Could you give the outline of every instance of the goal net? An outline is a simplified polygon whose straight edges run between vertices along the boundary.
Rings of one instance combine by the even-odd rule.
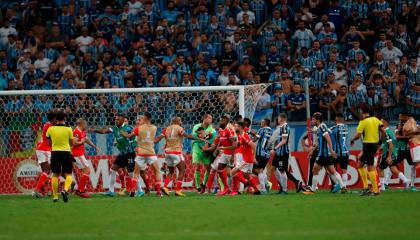
[[[69,90],[31,91],[0,91],[0,161],[2,165],[0,172],[0,194],[10,193],[31,192],[41,170],[37,163],[35,155],[35,147],[40,137],[42,125],[47,121],[46,114],[51,108],[62,108],[67,111],[67,124],[75,128],[76,120],[82,117],[87,120],[89,130],[110,127],[114,125],[115,114],[122,113],[126,116],[129,126],[134,126],[137,116],[146,111],[152,114],[153,123],[158,127],[158,133],[170,123],[171,119],[175,116],[182,117],[183,125],[187,132],[191,131],[193,125],[200,122],[204,114],[209,112],[213,117],[213,124],[217,127],[219,118],[224,114],[228,114],[233,117],[240,115],[252,119],[258,100],[268,86],[264,84],[247,86],[230,86],[173,88],[123,89],[91,89]],[[91,164],[91,181],[89,185],[90,191],[101,191],[108,186],[109,167],[118,151],[114,145],[114,140],[112,134],[98,134],[88,131],[88,137],[101,149],[100,153],[86,145],[86,155]],[[184,187],[192,186],[193,178],[193,171],[189,165],[185,178]],[[184,148],[188,166],[190,163],[191,142],[185,139]],[[156,148],[157,153],[162,154],[164,142],[163,140]]]

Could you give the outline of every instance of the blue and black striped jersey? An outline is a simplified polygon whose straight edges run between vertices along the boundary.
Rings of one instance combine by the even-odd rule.
[[[342,157],[347,156],[349,155],[348,146],[348,127],[344,124],[337,124],[330,129],[331,133],[331,138],[333,146],[334,151],[336,152],[337,156]]]
[[[282,140],[283,137],[287,137],[286,142],[286,143],[279,148],[274,151],[276,151],[276,155],[280,156],[289,155],[289,142],[290,132],[290,128],[287,123],[286,123],[281,126],[279,126],[277,131],[279,131],[277,135],[275,140],[274,147],[279,144]]]
[[[270,152],[269,144],[269,139],[271,138],[273,131],[270,127],[263,127],[265,128],[260,128],[257,133],[258,138],[256,146],[256,155],[264,157],[269,158]]]
[[[330,156],[330,152],[329,150],[327,141],[324,138],[325,135],[330,134],[330,130],[328,128],[325,123],[321,123],[318,127],[317,131],[318,145],[319,143],[318,148],[319,151],[318,156],[321,157],[328,157]]]

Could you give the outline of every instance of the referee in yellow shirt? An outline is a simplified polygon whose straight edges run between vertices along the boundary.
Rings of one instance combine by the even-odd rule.
[[[68,190],[71,185],[72,181],[72,167],[71,146],[74,143],[73,132],[71,128],[65,125],[65,119],[66,115],[63,109],[61,109],[56,111],[56,124],[52,126],[47,130],[46,137],[50,139],[52,147],[51,158],[51,169],[53,173],[52,179],[53,199],[54,203],[58,201],[58,192],[59,176],[64,174],[65,178],[65,182],[64,189],[61,193],[64,202],[68,202]]]
[[[376,169],[374,165],[374,158],[379,146],[379,142],[384,133],[382,122],[377,118],[369,115],[369,110],[365,105],[362,109],[362,116],[363,120],[360,121],[356,131],[358,131],[351,141],[351,145],[354,145],[354,142],[360,138],[362,138],[363,143],[363,147],[362,154],[358,163],[358,171],[361,177],[363,184],[363,189],[360,196],[371,195],[377,196],[379,192],[376,173]],[[368,183],[368,175],[372,185],[372,192],[369,190]],[[366,172],[365,164],[367,166],[368,172]]]

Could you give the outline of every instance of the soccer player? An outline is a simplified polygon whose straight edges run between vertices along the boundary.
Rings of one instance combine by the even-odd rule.
[[[351,145],[354,145],[355,141],[362,137],[363,145],[362,154],[358,163],[358,171],[361,177],[363,184],[363,189],[361,193],[361,196],[371,195],[376,196],[380,194],[378,187],[376,171],[374,164],[374,157],[378,149],[378,144],[381,138],[380,133],[384,134],[383,125],[381,121],[377,118],[373,116],[371,118],[368,107],[364,106],[361,109],[361,113],[362,119],[359,123],[356,134],[351,141]],[[368,183],[368,175],[372,185],[372,191],[369,190]],[[366,172],[365,166],[366,164],[369,172]]]
[[[203,141],[192,141],[192,163],[194,167],[195,186],[198,192],[204,193],[205,189],[205,185],[209,176],[211,170],[210,166],[213,155],[211,151],[203,151],[202,147]],[[192,134],[194,137],[198,137],[197,130],[201,127],[203,128],[206,134],[205,138],[207,139],[210,145],[214,142],[217,134],[215,129],[213,128],[212,123],[213,119],[211,114],[205,114],[203,117],[202,123],[197,124],[193,126]],[[206,171],[204,175],[203,181],[201,181],[200,171],[201,163],[203,164]]]
[[[222,196],[230,193],[227,177],[226,166],[232,162],[234,151],[236,144],[236,138],[235,133],[231,130],[233,129],[227,126],[230,124],[230,115],[223,115],[220,119],[220,126],[219,130],[218,135],[212,145],[209,149],[214,150],[217,148],[217,150],[222,151],[211,165],[211,170],[207,184],[207,188],[210,188],[217,171],[217,173],[221,180],[224,186],[224,190],[218,193],[218,196]]]
[[[235,151],[235,166],[232,170],[233,182],[233,190],[231,195],[238,195],[239,183],[243,183],[245,185],[249,183],[254,190],[254,195],[259,195],[260,193],[256,183],[256,180],[249,175],[253,173],[252,172],[253,165],[255,162],[256,150],[256,146],[254,142],[253,143],[248,134],[246,133],[247,123],[239,120],[236,124],[237,144],[237,148],[240,151]]]
[[[165,148],[165,160],[167,165],[169,169],[169,173],[164,180],[164,187],[162,188],[164,195],[169,195],[168,185],[172,177],[175,172],[175,168],[179,169],[178,170],[178,175],[175,190],[175,196],[185,196],[182,192],[182,183],[185,173],[185,162],[182,151],[183,147],[183,143],[184,137],[198,141],[205,141],[205,140],[191,135],[185,132],[182,126],[182,119],[179,117],[174,117],[170,126],[169,126],[163,130],[160,136],[156,138],[155,143],[158,143],[164,137],[166,141]]]
[[[399,172],[398,165],[400,162],[397,157],[398,154],[397,141],[395,134],[389,127],[389,121],[386,119],[381,119],[385,132],[385,138],[382,142],[381,148],[383,152],[381,161],[379,165],[379,176],[382,190],[385,190],[384,174],[384,170],[389,167],[392,173],[400,178],[404,182],[405,189],[409,189],[410,182],[400,170]]]
[[[270,157],[269,140],[271,138],[273,131],[270,126],[270,120],[267,118],[261,121],[261,128],[257,132],[255,136],[257,140],[256,143],[256,159],[257,163],[254,166],[253,172],[258,176],[259,181],[262,192],[268,192],[269,190],[267,175],[263,172],[268,162]]]
[[[77,127],[73,131],[73,135],[76,140],[83,144],[77,145],[72,146],[72,155],[75,161],[75,164],[77,168],[82,170],[82,175],[80,180],[78,184],[78,189],[75,194],[84,198],[90,198],[89,194],[85,192],[85,188],[87,183],[89,179],[90,169],[87,161],[85,155],[85,148],[84,143],[86,143],[97,150],[95,151],[99,152],[100,150],[87,136],[86,132],[87,124],[86,120],[82,118],[77,120]]]
[[[318,182],[318,175],[321,168],[325,168],[333,182],[334,182],[335,186],[332,192],[334,193],[339,191],[341,187],[342,192],[345,192],[344,185],[340,176],[336,171],[334,167],[333,158],[338,158],[333,148],[329,129],[323,121],[323,117],[322,113],[317,112],[313,114],[312,120],[312,124],[317,127],[318,149],[318,156],[315,163],[313,168],[313,172],[312,187],[303,193],[306,194],[313,194],[316,190]]]
[[[280,113],[277,119],[278,126],[274,132],[270,140],[270,144],[271,148],[270,154],[275,154],[272,162],[273,170],[275,174],[276,178],[280,184],[282,189],[279,192],[279,194],[287,194],[287,183],[288,179],[295,183],[296,191],[299,192],[304,189],[302,187],[303,183],[295,178],[289,171],[289,164],[288,162],[290,153],[289,148],[289,142],[290,128],[287,123],[287,115],[284,113]]]
[[[411,191],[415,192],[417,189],[415,186],[416,172],[416,168],[412,159],[409,146],[409,142],[410,136],[406,136],[404,133],[403,128],[404,124],[408,121],[409,117],[407,113],[400,113],[399,116],[399,122],[395,130],[396,135],[398,152],[397,157],[397,161],[400,162],[406,160],[407,162],[411,167]]]
[[[157,196],[162,196],[161,189],[161,182],[160,169],[157,161],[157,157],[154,148],[154,144],[156,137],[157,127],[151,123],[151,115],[149,112],[145,112],[140,118],[139,125],[130,133],[122,131],[121,135],[127,138],[131,138],[137,136],[137,155],[135,159],[134,177],[132,179],[132,190],[130,196],[134,198],[136,186],[138,188],[138,178],[139,174],[143,179],[145,183],[147,191],[150,189],[150,185],[149,180],[146,175],[147,166],[151,166],[153,172],[155,176],[155,184]],[[142,195],[141,191],[139,195]]]
[[[127,170],[131,173],[134,169],[134,160],[136,155],[135,152],[136,143],[134,137],[126,138],[121,134],[122,132],[131,133],[133,129],[126,123],[126,119],[124,115],[118,114],[115,120],[115,125],[111,128],[93,130],[97,133],[102,134],[114,133],[113,134],[116,144],[116,146],[119,151],[119,153],[113,163],[110,170],[110,176],[108,192],[105,193],[106,196],[115,196],[115,190],[116,176],[118,172],[122,187],[122,193],[124,190],[125,186],[127,186],[129,192],[130,191],[131,185],[131,180],[126,174]]]
[[[343,122],[345,121],[343,113],[337,113],[335,119],[336,123],[337,124],[330,129],[331,133],[331,138],[333,145],[334,151],[336,152],[337,156],[334,162],[337,170],[339,165],[341,170],[341,176],[343,181],[344,193],[347,186],[348,177],[347,170],[349,161],[348,140],[348,129],[347,125]]]
[[[35,198],[40,198],[43,196],[41,191],[50,174],[50,170],[51,146],[49,141],[46,135],[47,130],[54,124],[55,118],[55,114],[54,110],[50,110],[47,114],[48,121],[43,125],[41,138],[36,147],[36,155],[38,163],[41,167],[42,172],[39,177],[35,188],[32,194]]]
[[[49,127],[46,133],[46,137],[50,139],[52,148],[51,157],[51,169],[53,173],[52,180],[53,202],[58,202],[58,192],[59,176],[64,174],[65,180],[64,188],[61,194],[64,202],[68,202],[68,191],[71,185],[72,181],[72,164],[71,149],[71,145],[82,144],[74,140],[72,129],[67,126],[65,121],[66,115],[63,109],[59,109],[56,113],[56,121],[55,125]]]

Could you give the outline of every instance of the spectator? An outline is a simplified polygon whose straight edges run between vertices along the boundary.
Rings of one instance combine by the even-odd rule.
[[[399,58],[404,55],[403,54],[400,49],[399,49],[396,47],[394,47],[393,43],[391,40],[387,40],[386,43],[386,47],[382,48],[381,51],[384,56],[384,61],[388,63],[391,62],[395,62],[397,65],[399,62]]]
[[[289,114],[289,119],[292,121],[304,121],[306,118],[305,107],[306,109],[306,98],[304,94],[302,92],[302,87],[299,83],[293,85],[293,93],[291,93],[288,97],[287,110],[288,108]]]

